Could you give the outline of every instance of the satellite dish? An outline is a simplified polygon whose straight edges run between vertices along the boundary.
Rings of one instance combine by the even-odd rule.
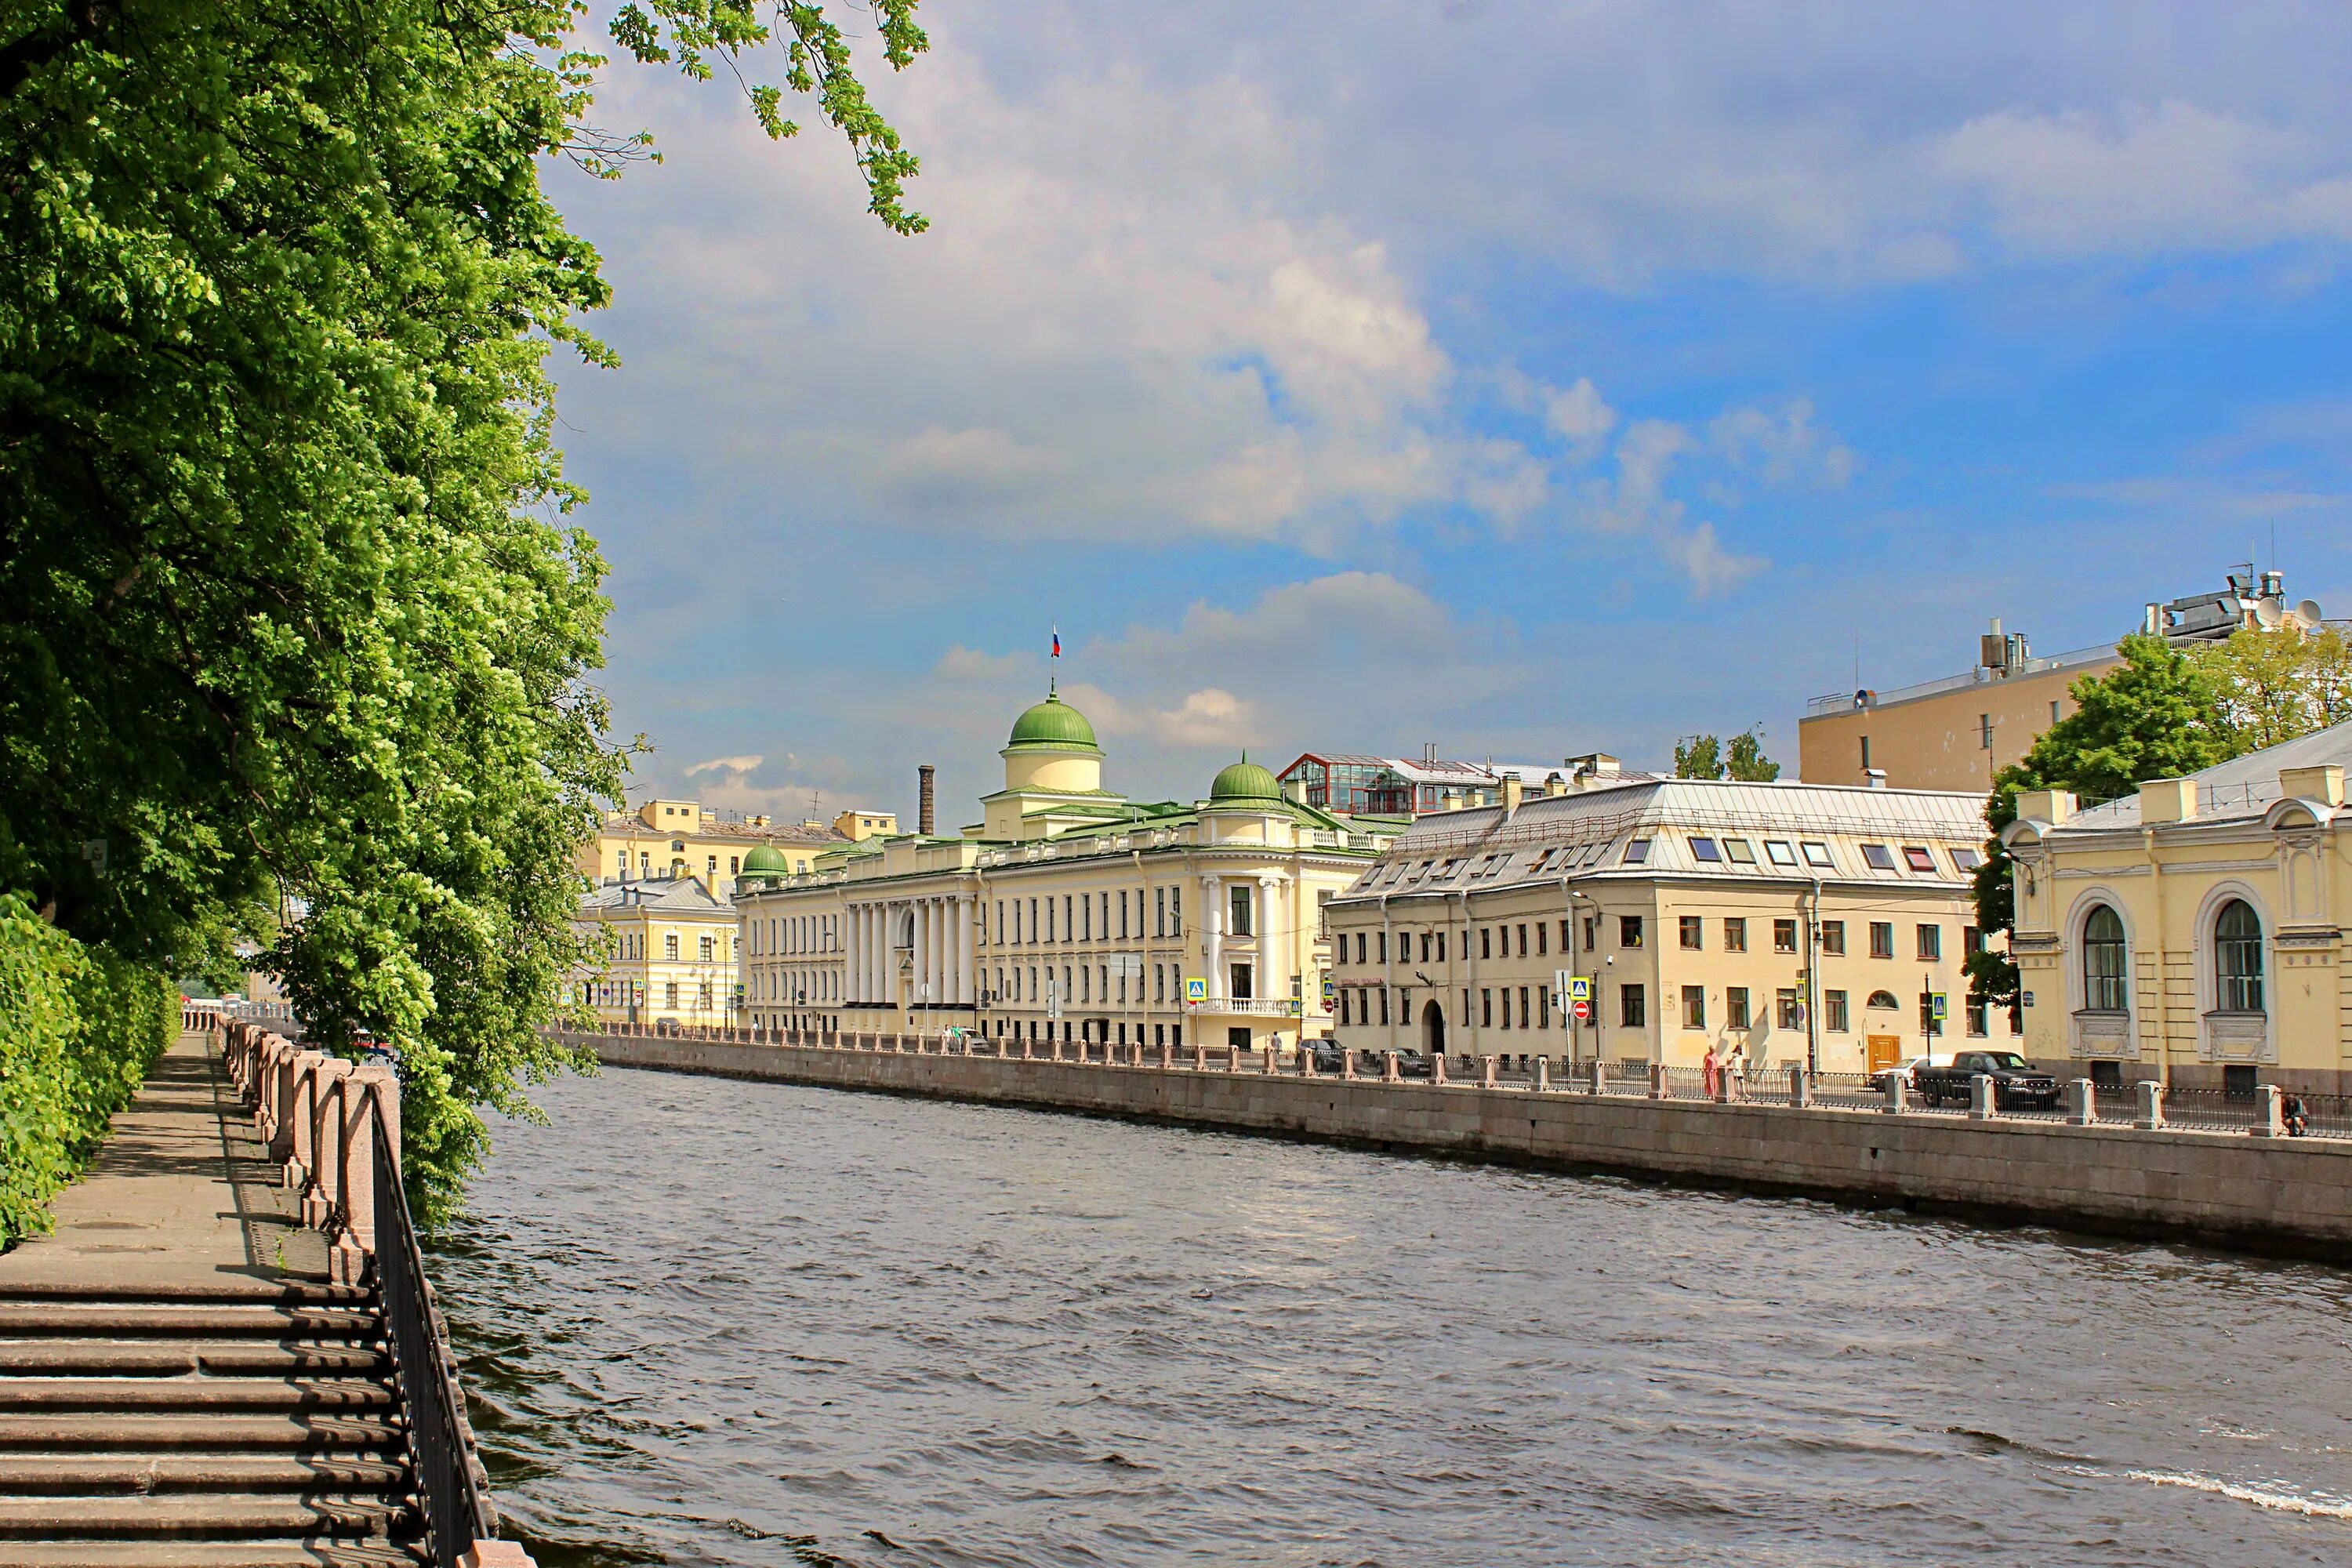
[[[2322,608],[2315,600],[2305,598],[2295,606],[2294,614],[2306,628],[2314,628],[2320,625],[2323,619]]]
[[[2285,624],[2286,613],[2277,602],[2270,600],[2256,600],[2252,606],[2256,624],[2265,630],[2278,630]]]
[[[1854,693],[1853,705],[1856,709],[1863,709],[1870,706],[1874,694],[1868,689],[1859,689]]]

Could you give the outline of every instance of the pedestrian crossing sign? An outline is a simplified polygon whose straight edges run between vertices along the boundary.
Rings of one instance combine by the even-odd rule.
[[[1197,1005],[1206,1001],[1206,983],[1203,977],[1186,977],[1184,982],[1185,998],[1188,1004]]]
[[[1591,995],[1591,980],[1590,976],[1577,975],[1570,977],[1568,993],[1570,1003],[1590,1002]]]

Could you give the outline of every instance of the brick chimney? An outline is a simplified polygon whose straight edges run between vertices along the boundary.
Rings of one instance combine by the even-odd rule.
[[[935,767],[931,764],[919,764],[919,772],[918,832],[925,837],[935,834]]]

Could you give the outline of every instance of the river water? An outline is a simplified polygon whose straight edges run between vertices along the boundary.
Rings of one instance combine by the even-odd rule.
[[[1458,1164],[1015,1110],[624,1070],[544,1086],[550,1126],[504,1125],[467,1220],[439,1245],[436,1267],[501,1506],[546,1568],[612,1563],[1504,1565],[2346,1564],[2352,1552],[2352,1274],[2200,1252]]]

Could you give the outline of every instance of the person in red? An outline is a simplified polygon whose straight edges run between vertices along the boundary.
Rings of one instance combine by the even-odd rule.
[[[1717,1097],[1720,1078],[1721,1069],[1715,1045],[1710,1042],[1705,1054],[1702,1064],[1703,1095],[1711,1100]]]

